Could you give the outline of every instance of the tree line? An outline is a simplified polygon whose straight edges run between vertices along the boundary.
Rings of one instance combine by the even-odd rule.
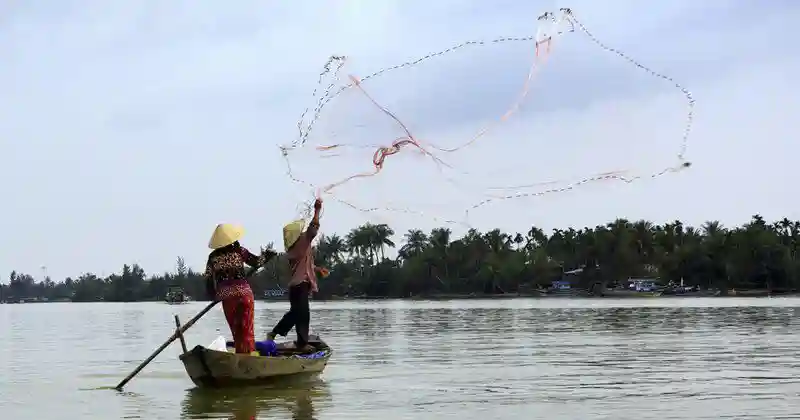
[[[756,214],[747,224],[727,229],[720,222],[710,221],[696,228],[677,221],[658,225],[644,220],[633,222],[622,218],[593,228],[555,229],[549,234],[534,225],[527,232],[509,233],[496,229],[484,232],[473,229],[456,239],[448,228],[436,228],[429,232],[414,229],[404,233],[401,238],[386,224],[363,224],[342,236],[335,234],[321,236],[316,247],[316,263],[331,269],[330,276],[319,281],[320,291],[314,298],[353,297],[396,297],[517,293],[544,288],[562,277],[564,272],[581,268],[581,273],[573,278],[575,288],[585,288],[598,284],[610,287],[630,277],[654,277],[663,282],[683,280],[686,285],[696,285],[704,289],[764,289],[776,291],[792,291],[800,286],[800,260],[797,255],[800,242],[800,222],[787,219],[769,223]],[[148,275],[136,264],[123,266],[121,272],[102,278],[90,273],[56,283],[48,277],[38,282],[29,274],[12,272],[7,284],[0,286],[0,299],[33,299],[85,301],[123,301],[162,300],[170,287],[180,287],[196,300],[206,300],[202,274],[187,267],[182,258],[178,258],[174,272]],[[280,254],[250,281],[257,297],[285,285],[289,274],[284,255]],[[389,257],[391,248],[396,250],[396,257]]]

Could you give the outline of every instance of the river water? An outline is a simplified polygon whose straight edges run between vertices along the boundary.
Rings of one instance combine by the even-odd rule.
[[[206,305],[202,302],[173,306],[160,303],[113,303],[0,305],[0,414],[7,419],[202,419],[206,418],[259,419],[535,419],[753,419],[800,418],[800,309],[800,299],[668,298],[660,299],[521,299],[509,300],[313,302],[312,326],[336,350],[321,380],[284,389],[259,388],[205,393],[194,388],[177,357],[180,347],[176,341],[120,393],[97,387],[113,386],[168,337],[174,329],[173,313],[187,321]],[[220,308],[216,308],[185,334],[189,345],[206,344],[228,331]],[[258,302],[256,320],[259,339],[278,319],[289,303]]]

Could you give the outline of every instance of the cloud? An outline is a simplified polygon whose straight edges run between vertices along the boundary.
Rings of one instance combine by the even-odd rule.
[[[147,1],[134,3],[83,1],[48,1],[4,2],[0,11],[0,90],[0,143],[3,213],[8,225],[0,252],[0,269],[34,272],[43,264],[56,279],[86,271],[111,273],[124,263],[139,262],[148,270],[168,270],[179,254],[195,267],[202,266],[207,238],[216,223],[235,220],[248,226],[247,245],[279,240],[281,224],[293,216],[298,202],[309,195],[286,179],[277,146],[295,139],[298,114],[307,106],[320,66],[331,53],[350,56],[349,72],[359,75],[468,39],[526,35],[535,31],[535,17],[545,10],[569,5],[598,38],[686,84],[697,96],[696,129],[688,150],[694,168],[672,176],[628,185],[600,184],[572,193],[531,200],[509,200],[474,211],[469,220],[478,227],[526,231],[531,224],[550,227],[601,223],[616,217],[689,220],[695,224],[711,218],[735,225],[757,211],[768,217],[798,217],[792,193],[793,115],[797,115],[797,60],[791,54],[798,8],[793,2],[766,9],[751,1],[670,2],[646,5],[633,1],[591,2],[491,2],[354,1],[326,4],[245,1],[234,4]],[[477,174],[460,179],[503,185],[575,177],[619,167],[646,173],[673,163],[685,108],[670,86],[638,72],[572,33],[559,39],[519,116],[464,153],[446,158],[461,170]],[[453,144],[505,109],[522,81],[531,56],[529,44],[468,50],[377,80],[368,88],[428,139]],[[456,192],[424,158],[409,154],[392,157],[383,176],[343,187],[341,194],[363,203],[408,202],[454,218],[474,197]],[[382,117],[365,110],[363,120],[351,114],[366,108],[353,97],[328,111],[343,118],[327,127],[342,134],[359,133],[355,124],[374,129],[374,137],[349,137],[354,142],[386,141],[393,132]],[[325,183],[369,163],[367,159],[301,160],[298,166],[317,166],[310,175]],[[325,214],[325,232],[344,231],[369,217],[331,202]],[[435,222],[382,212],[377,215],[400,230],[415,226],[432,227]]]

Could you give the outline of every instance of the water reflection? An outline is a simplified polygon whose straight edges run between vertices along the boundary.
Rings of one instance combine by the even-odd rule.
[[[618,420],[702,420],[760,418],[795,418],[800,411],[800,310],[800,299],[697,299],[634,300],[556,299],[415,302],[399,301],[313,302],[312,326],[334,349],[334,356],[322,376],[325,382],[282,389],[186,390],[191,384],[176,357],[180,347],[175,343],[144,370],[126,389],[139,395],[98,398],[104,391],[85,392],[76,390],[115,384],[174,332],[171,314],[176,308],[160,303],[108,304],[1,305],[0,321],[7,320],[0,360],[5,368],[0,385],[0,409],[8,418],[155,419],[190,418],[265,419],[361,419],[456,418],[463,420],[494,418],[545,418],[559,420],[606,418]],[[207,343],[221,333],[229,336],[221,311],[215,311],[189,331],[190,342]],[[258,303],[258,338],[282,316],[289,302]],[[201,302],[180,306],[186,320],[206,305]]]
[[[290,418],[294,420],[309,420],[317,418],[315,405],[323,404],[329,401],[331,397],[328,385],[321,381],[314,381],[287,387],[256,387],[221,389],[194,388],[188,391],[182,405],[182,418],[191,419],[215,419],[248,420],[274,418]]]

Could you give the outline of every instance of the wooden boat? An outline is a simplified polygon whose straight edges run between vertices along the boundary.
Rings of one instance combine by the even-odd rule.
[[[631,297],[659,297],[662,295],[663,287],[660,287],[657,283],[658,279],[652,278],[628,278],[621,286],[616,288],[603,290],[601,294],[604,297],[612,297],[616,298]]]
[[[179,356],[189,377],[197,387],[223,387],[262,384],[288,379],[293,380],[314,378],[321,374],[332,354],[332,349],[317,336],[311,336],[309,344],[315,349],[310,353],[299,353],[292,342],[277,344],[278,353],[274,356],[265,356],[234,353],[231,348],[226,348],[224,338],[220,337],[207,347],[199,345]]]
[[[182,288],[178,287],[170,287],[167,292],[164,299],[166,303],[171,304],[180,304],[187,303],[192,300],[185,292]]]
[[[287,291],[279,286],[277,288],[271,289],[264,291],[263,300],[268,301],[285,300]]]
[[[634,297],[632,298],[660,297],[663,293],[660,291],[639,291],[627,289],[608,289],[602,292],[603,297],[623,298]]]
[[[721,295],[721,292],[718,290],[692,290],[688,291],[682,290],[675,290],[665,289],[661,297],[689,298],[692,297],[717,297]]]

